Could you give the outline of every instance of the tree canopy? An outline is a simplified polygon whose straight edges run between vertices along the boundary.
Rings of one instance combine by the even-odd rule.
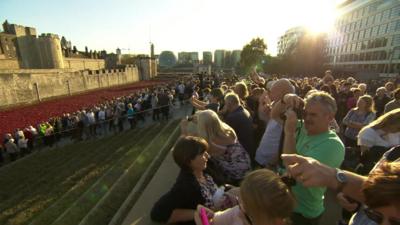
[[[255,66],[260,67],[262,67],[263,60],[266,55],[265,53],[267,49],[267,46],[262,38],[253,38],[250,43],[246,44],[243,48],[241,55],[240,65],[241,65],[242,72],[247,73]]]

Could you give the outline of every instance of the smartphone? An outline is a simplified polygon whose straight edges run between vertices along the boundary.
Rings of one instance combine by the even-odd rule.
[[[210,223],[209,223],[206,211],[204,208],[201,208],[200,211],[200,215],[201,221],[203,225],[210,225]]]

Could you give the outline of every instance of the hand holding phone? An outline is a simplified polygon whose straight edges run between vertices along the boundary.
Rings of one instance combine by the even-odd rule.
[[[210,225],[207,215],[205,208],[201,207],[200,210],[200,215],[201,221],[203,225]]]

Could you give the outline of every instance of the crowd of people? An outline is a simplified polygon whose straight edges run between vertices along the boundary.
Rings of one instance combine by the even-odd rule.
[[[214,79],[206,83],[200,78],[191,86],[182,81],[176,88],[181,101],[189,100],[193,106],[193,115],[183,120],[181,124],[182,135],[173,148],[173,157],[180,170],[175,183],[153,206],[150,217],[156,222],[180,224],[276,224],[313,225],[320,224],[320,220],[325,211],[324,196],[328,187],[337,193],[337,201],[343,208],[343,215],[337,224],[400,224],[400,83],[396,80],[375,80],[364,84],[351,77],[335,79],[329,70],[322,77],[284,78],[265,78],[254,72],[247,79]]]
[[[75,141],[80,141],[117,133],[124,131],[125,128],[134,129],[139,122],[144,121],[150,116],[153,121],[166,120],[171,117],[170,113],[175,93],[175,83],[166,84],[144,89],[138,90],[127,96],[120,97],[97,104],[90,107],[86,107],[81,110],[74,112],[66,112],[59,116],[50,118],[48,121],[43,121],[34,126],[30,125],[22,129],[17,128],[14,133],[8,133],[4,135],[0,149],[0,165],[6,161],[14,161],[25,156],[36,149],[40,149],[44,147],[52,147],[63,138],[70,138]]]

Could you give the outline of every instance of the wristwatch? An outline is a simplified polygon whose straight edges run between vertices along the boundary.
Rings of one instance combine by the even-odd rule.
[[[342,191],[344,187],[348,181],[346,174],[344,173],[345,172],[339,169],[336,169],[336,179],[338,183],[338,185],[336,189],[336,191],[337,193],[342,192]]]

